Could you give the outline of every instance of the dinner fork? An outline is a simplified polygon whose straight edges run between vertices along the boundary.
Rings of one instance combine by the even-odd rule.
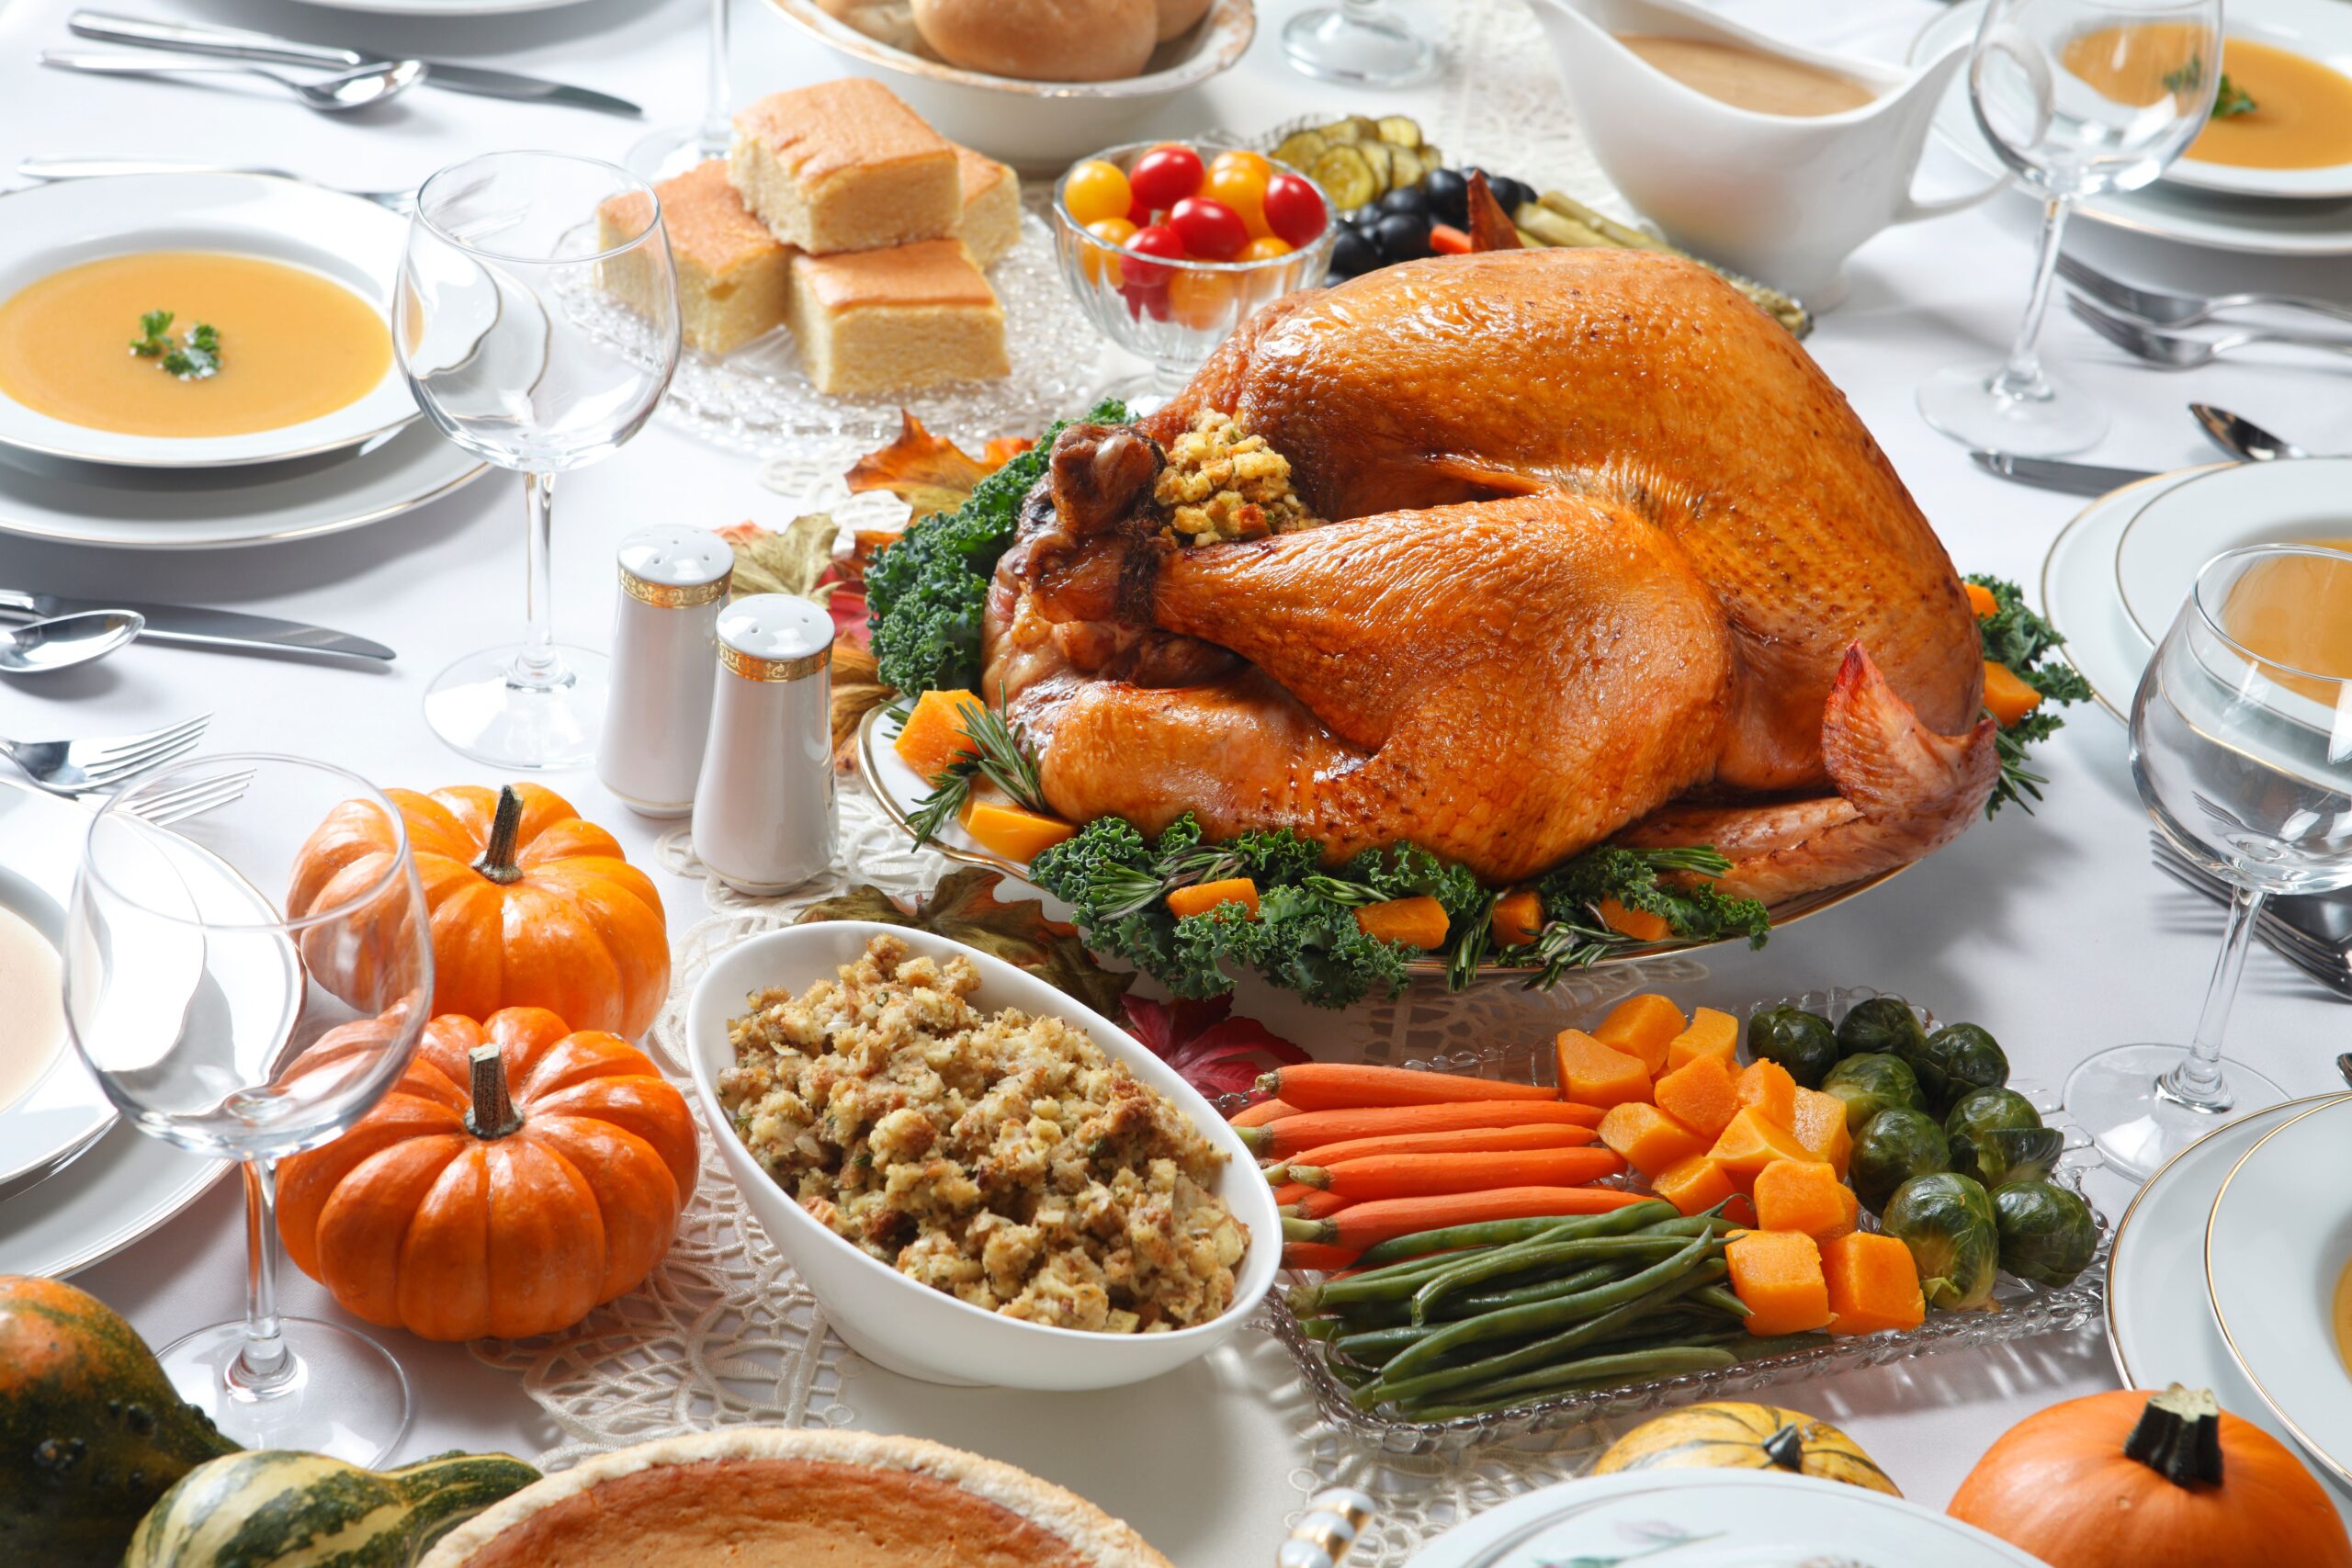
[[[183,755],[194,748],[209,722],[209,713],[183,722],[134,736],[61,741],[21,741],[0,738],[0,756],[15,763],[35,786],[71,799],[115,787],[136,775]]]
[[[2276,900],[2267,900],[2256,919],[2256,931],[2266,944],[2306,974],[2340,995],[2352,1000],[2352,952],[2330,943],[2279,915]],[[2226,902],[2230,892],[2221,880],[2188,858],[2164,833],[2151,833],[2154,860],[2158,868],[2190,888],[2218,902]]]
[[[2227,354],[2250,345],[2273,344],[2320,349],[2352,355],[2352,338],[2324,337],[2242,328],[2208,339],[2165,332],[2108,311],[2077,295],[2069,298],[2070,310],[2104,337],[2143,361],[2161,368],[2181,370],[2200,367]]]
[[[291,180],[306,184],[319,184],[285,169],[264,166],[222,164],[174,160],[95,157],[27,157],[17,163],[16,171],[20,177],[47,182],[125,175],[164,174],[247,174]],[[405,216],[413,210],[415,190],[360,190],[321,185],[322,188],[367,200]]]
[[[2211,296],[2197,296],[2162,291],[2127,284],[2063,253],[2057,265],[2061,276],[2072,286],[2120,311],[2155,326],[2178,327],[2207,321],[2224,310],[2254,307],[2301,310],[2352,322],[2352,306],[2311,297],[2239,291]]]
[[[169,826],[243,798],[256,774],[256,770],[250,769],[198,780],[149,795],[137,797],[126,804],[125,809],[155,827]]]

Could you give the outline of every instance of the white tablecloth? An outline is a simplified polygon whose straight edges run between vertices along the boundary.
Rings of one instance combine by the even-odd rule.
[[[2049,800],[2035,817],[2010,811],[1883,889],[1785,933],[1762,952],[1711,954],[1712,978],[1681,1000],[1725,1005],[1835,983],[1891,988],[1995,1030],[2024,1074],[2054,1085],[2084,1053],[2116,1041],[2183,1037],[2193,1020],[2219,929],[2215,914],[2154,872],[2116,721],[2085,707],[2045,755]],[[515,480],[499,474],[390,525],[270,550],[143,556],[0,540],[0,585],[237,607],[345,627],[396,645],[399,662],[379,672],[143,646],[82,671],[0,686],[0,734],[30,737],[130,730],[209,709],[213,747],[306,751],[388,782],[427,787],[480,774],[431,737],[420,713],[423,686],[448,660],[503,636],[520,612],[522,501]],[[1260,1398],[1271,1344],[1252,1343],[1136,1391],[1062,1399],[934,1389],[865,1368],[854,1382],[858,1423],[961,1443],[1035,1470],[1126,1517],[1184,1568],[1233,1568],[1268,1560],[1297,1500],[1284,1418]],[[164,155],[277,165],[358,187],[413,184],[444,163],[497,146],[552,145],[617,158],[641,128],[605,117],[420,89],[372,118],[325,120],[267,96],[40,70],[36,51],[66,42],[68,0],[15,0],[0,16],[0,168],[27,154]],[[1852,294],[1808,345],[1867,420],[1962,566],[2034,583],[2045,546],[2079,503],[1983,477],[1914,412],[1913,386],[1943,365],[1996,357],[2013,328],[2028,274],[2031,208],[2007,197],[1988,208],[1883,235],[1856,256]],[[627,94],[669,122],[699,114],[703,0],[601,0],[508,18],[402,21],[271,0],[145,0],[136,9],[510,65]],[[1939,1506],[1995,1435],[2036,1408],[2113,1382],[2103,1335],[2097,1329],[1777,1390],[1780,1398],[1845,1423],[1914,1497]],[[756,464],[657,423],[616,457],[560,485],[555,570],[560,632],[600,642],[608,618],[613,544],[645,523],[786,522],[791,507],[759,483]],[[2117,414],[2099,461],[2171,468],[2211,458],[2183,408],[2192,396],[2230,405],[2318,450],[2352,450],[2352,403],[2340,375],[2290,361],[2165,376],[2128,364],[2056,312],[2047,348]],[[156,1343],[241,1311],[243,1235],[234,1183],[224,1183],[173,1224],[79,1278]],[[406,1456],[460,1447],[534,1453],[558,1439],[516,1382],[447,1348],[390,1335],[419,1398]],[[2265,949],[2255,951],[2234,1024],[2234,1044],[2297,1094],[2328,1089],[2346,1015]],[[1291,74],[1273,37],[1300,0],[1261,0],[1260,39],[1241,68],[1166,111],[1157,131],[1258,126],[1320,108],[1360,110],[1368,97]],[[2075,243],[2088,258],[2156,281],[2345,292],[2344,263],[2278,264],[2182,251],[2082,228]],[[1922,0],[1724,0],[1742,15],[1797,36],[1894,57],[1935,8]],[[738,100],[828,73],[820,51],[755,0],[736,6]],[[655,835],[583,773],[549,781],[643,858]],[[699,886],[665,876],[674,930],[703,914]],[[290,1310],[335,1316],[325,1294],[288,1269]],[[1540,182],[1504,147],[1449,149]],[[1431,31],[1444,28],[1442,5],[1407,6]],[[1437,101],[1427,90],[1393,96],[1405,113]]]

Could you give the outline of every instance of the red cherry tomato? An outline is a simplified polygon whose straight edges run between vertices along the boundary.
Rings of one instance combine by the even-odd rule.
[[[1138,229],[1150,226],[1155,220],[1154,210],[1140,199],[1133,199],[1125,215],[1126,220]]]
[[[1118,291],[1126,302],[1127,311],[1131,318],[1138,321],[1148,317],[1153,321],[1165,321],[1170,318],[1170,293],[1166,283],[1149,287],[1131,282],[1122,286]]]
[[[1196,257],[1221,262],[1234,259],[1250,240],[1246,220],[1233,208],[1212,198],[1190,197],[1177,202],[1170,213],[1170,223],[1183,239],[1190,253]]]
[[[1135,199],[1155,209],[1170,209],[1179,201],[1196,193],[1204,180],[1204,167],[1198,154],[1187,146],[1170,145],[1152,149],[1136,161],[1127,178]]]
[[[1187,254],[1184,240],[1174,227],[1157,223],[1138,230],[1126,243],[1126,258],[1123,264],[1123,274],[1130,287],[1148,289],[1164,288],[1172,268],[1135,258],[1147,256],[1182,261]]]
[[[1285,173],[1275,175],[1268,183],[1264,202],[1265,218],[1272,232],[1295,247],[1306,246],[1323,231],[1329,221],[1324,199],[1316,186],[1302,176]]]

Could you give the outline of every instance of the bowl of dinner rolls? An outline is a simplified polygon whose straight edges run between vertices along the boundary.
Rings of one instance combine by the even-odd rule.
[[[1256,27],[1251,0],[769,0],[782,15],[829,50],[847,71],[881,78],[945,137],[1022,169],[1057,171],[1093,149],[1119,140],[1163,100],[1231,68],[1248,49]]]

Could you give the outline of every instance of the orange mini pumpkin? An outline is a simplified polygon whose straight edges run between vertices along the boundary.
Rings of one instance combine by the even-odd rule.
[[[611,1032],[572,1032],[551,1011],[521,1007],[501,1010],[481,1022],[456,1014],[432,1020],[404,1076],[379,1103],[337,1141],[280,1163],[277,1221],[288,1257],[357,1316],[435,1340],[524,1337],[562,1329],[642,1282],[670,1245],[697,1173],[698,1136],[685,1100],[642,1054]],[[311,1054],[336,1049],[340,1030],[322,1037]]]
[[[402,813],[431,919],[435,979],[433,1011],[482,1018],[507,1006],[547,1008],[582,1029],[606,1030],[635,1040],[650,1026],[668,994],[670,958],[662,906],[650,878],[626,862],[619,845],[605,829],[579,818],[567,800],[540,785],[458,786],[425,795],[396,789],[385,792]],[[333,907],[369,886],[382,874],[390,848],[390,829],[379,808],[354,800],[333,809],[296,858],[289,913]],[[367,944],[334,952],[323,931],[303,948],[314,976],[330,991],[366,1010],[381,1009],[357,960]]]

